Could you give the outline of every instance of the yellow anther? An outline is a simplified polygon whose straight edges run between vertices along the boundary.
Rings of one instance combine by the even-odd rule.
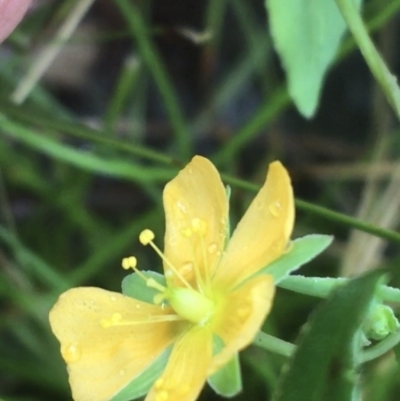
[[[128,270],[131,268],[131,269],[135,270],[135,269],[137,265],[137,260],[134,256],[130,256],[130,257],[123,258],[122,263],[122,265],[123,269]]]
[[[154,239],[155,237],[154,232],[149,229],[146,229],[142,231],[139,236],[139,241],[140,241],[142,245],[147,245],[151,243]]]
[[[202,236],[206,234],[207,230],[207,222],[199,218],[193,218],[191,224],[193,231],[193,232],[197,233]]]
[[[193,234],[191,229],[190,228],[186,228],[181,230],[181,234],[185,237],[190,238],[192,235]]]
[[[164,383],[164,379],[162,378],[158,378],[160,379],[157,379],[155,383],[154,384],[154,385],[156,389],[160,389]]]

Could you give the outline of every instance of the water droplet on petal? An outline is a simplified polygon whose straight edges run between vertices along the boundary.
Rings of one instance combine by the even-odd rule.
[[[116,301],[117,298],[114,296],[112,296],[110,297],[111,301]]]
[[[179,272],[181,275],[185,275],[189,273],[193,270],[193,263],[189,262],[187,262],[183,264]]]
[[[140,309],[141,307],[141,305],[139,304],[137,304],[135,305],[136,309]]]
[[[208,250],[209,253],[212,254],[215,252],[216,252],[216,251],[218,247],[216,243],[213,243],[209,245]]]
[[[61,347],[61,353],[66,362],[69,363],[77,362],[80,360],[81,356],[81,350],[78,343],[72,343]]]
[[[121,369],[119,372],[120,377],[121,376],[125,375],[126,372],[125,369]]]
[[[282,211],[282,207],[279,201],[274,201],[276,202],[271,203],[268,208],[269,208],[270,213],[275,217],[279,217],[281,215]]]

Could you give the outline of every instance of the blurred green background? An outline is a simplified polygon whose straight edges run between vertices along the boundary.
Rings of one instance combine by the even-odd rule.
[[[48,312],[60,293],[73,286],[88,285],[119,291],[124,272],[120,267],[121,258],[134,253],[141,269],[160,269],[161,263],[152,252],[140,246],[137,237],[142,228],[152,228],[161,247],[164,228],[162,188],[194,154],[202,154],[213,160],[232,186],[231,213],[233,227],[253,196],[245,182],[262,183],[268,162],[278,158],[289,168],[297,197],[390,229],[398,229],[400,200],[398,159],[400,152],[397,124],[351,39],[345,39],[335,66],[328,75],[317,117],[306,122],[291,105],[285,88],[284,75],[272,46],[263,0],[208,0],[96,1],[25,102],[18,106],[9,99],[53,39],[58,28],[74,8],[76,1],[41,0],[35,2],[22,24],[0,48],[0,395],[4,401],[71,400],[66,372],[57,341],[49,331]],[[294,237],[315,232],[335,235],[336,241],[330,249],[301,271],[305,274],[322,276],[353,275],[384,265],[399,263],[399,248],[299,208]],[[268,400],[275,386],[285,358],[251,347],[241,355],[245,390],[236,400]],[[395,71],[399,64],[398,28],[400,1],[367,0],[364,15],[381,51]],[[288,341],[295,341],[300,328],[319,300],[279,289],[273,311],[265,326],[267,332]],[[398,400],[399,373],[390,355],[364,367],[364,399],[373,401]],[[203,390],[201,400],[220,400],[210,389]]]

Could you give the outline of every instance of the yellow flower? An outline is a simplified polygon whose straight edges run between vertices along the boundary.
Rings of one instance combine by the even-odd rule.
[[[150,389],[145,401],[191,401],[196,399],[208,377],[225,365],[242,349],[250,344],[270,310],[274,291],[273,276],[256,273],[280,256],[289,242],[294,220],[294,205],[292,189],[287,171],[279,162],[271,163],[266,181],[235,230],[227,245],[228,205],[227,196],[219,175],[212,163],[203,157],[197,156],[165,187],[163,198],[166,217],[166,230],[163,254],[154,243],[154,233],[145,229],[140,236],[141,244],[152,246],[163,259],[166,287],[137,271],[135,257],[123,259],[123,267],[132,268],[145,279],[148,286],[158,291],[153,304],[140,301],[124,295],[97,288],[74,288],[62,294],[50,313],[51,328],[61,343],[61,353],[68,366],[69,379],[75,401],[108,401],[153,363],[166,348],[173,344],[166,368]],[[223,340],[223,349],[213,356],[213,334]]]

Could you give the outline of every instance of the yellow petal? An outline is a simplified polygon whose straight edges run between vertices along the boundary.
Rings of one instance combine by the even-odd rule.
[[[192,401],[197,398],[206,380],[207,370],[210,364],[212,356],[212,335],[209,329],[204,327],[195,326],[182,336],[175,344],[166,368],[162,376],[157,380],[144,401]]]
[[[216,317],[216,322],[213,331],[223,339],[225,346],[220,353],[215,356],[211,367],[208,373],[210,374],[214,373],[227,363],[236,353],[250,344],[253,340],[270,310],[272,305],[272,301],[275,291],[275,287],[273,281],[273,277],[269,275],[261,275],[248,281],[233,292],[229,294],[223,306]]]
[[[163,198],[166,217],[165,250],[165,255],[189,282],[193,280],[194,274],[194,268],[198,268],[203,276],[205,267],[210,271],[215,267],[224,245],[228,212],[228,203],[225,191],[218,172],[210,161],[200,156],[195,156],[189,164],[171,181],[164,188]],[[195,233],[194,223],[198,225],[200,232]],[[163,267],[168,271],[168,266]]]
[[[216,272],[215,280],[232,287],[249,277],[279,257],[283,252],[290,238],[294,222],[294,201],[292,188],[289,175],[280,162],[276,161],[270,164],[266,181],[251,204],[236,228],[229,243],[225,254]]]
[[[182,323],[177,321],[169,321],[130,325],[113,325],[104,328],[104,321],[109,321],[113,316],[119,318],[121,322],[135,322],[144,321],[157,316],[164,316],[172,313],[170,309],[138,301],[126,296],[96,288],[74,288],[61,295],[58,301],[50,312],[50,323],[52,330],[60,342],[62,355],[68,366],[69,378],[74,401],[104,401],[108,400],[137,376],[157,358],[167,346],[171,344],[183,330]]]

